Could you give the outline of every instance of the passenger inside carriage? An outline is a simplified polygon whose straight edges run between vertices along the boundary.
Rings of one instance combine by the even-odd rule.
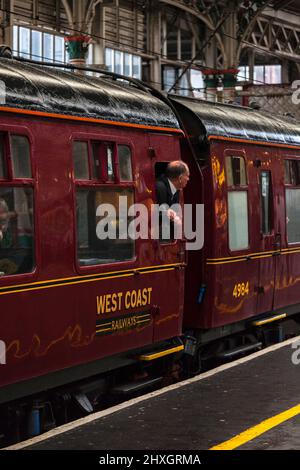
[[[11,246],[12,244],[12,238],[10,233],[8,229],[9,215],[8,207],[4,199],[0,199],[0,244],[1,248],[6,248]]]
[[[31,201],[32,195],[30,189],[29,192],[22,188],[1,188],[0,195],[0,276],[25,273],[33,270],[33,248],[32,225],[32,214],[30,214]]]

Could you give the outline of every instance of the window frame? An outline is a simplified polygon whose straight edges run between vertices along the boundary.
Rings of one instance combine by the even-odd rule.
[[[170,162],[170,160],[162,160],[158,159],[153,162],[153,165],[152,170],[154,177],[154,193],[153,191],[155,205],[159,203],[158,202],[156,187],[156,181],[160,176],[164,175],[167,166]],[[158,242],[160,247],[164,248],[165,247],[175,246],[178,242],[182,242],[182,239],[170,238],[169,240],[165,240],[158,238],[157,241]],[[179,203],[182,207],[183,205],[183,196],[181,191],[180,190]],[[158,172],[157,169],[160,166],[163,170]],[[182,221],[183,227],[184,223],[184,219],[183,217]],[[182,215],[184,218],[184,213]],[[184,234],[181,235],[184,236]]]
[[[64,36],[60,34],[53,30],[42,28],[33,27],[32,25],[26,24],[15,23],[13,26],[13,46],[17,54],[15,55],[39,61],[58,62],[62,64],[67,64],[68,60],[68,56],[67,52],[65,48],[63,50],[63,61],[56,59],[57,54],[56,43],[56,38],[64,38]],[[21,49],[20,33],[20,28],[23,28],[24,30],[28,30],[29,38],[29,52],[23,52],[19,49]],[[33,32],[41,33],[40,44],[41,52],[41,56],[36,56],[33,52]],[[45,55],[44,36],[48,35],[52,36],[53,45],[52,50],[52,57],[47,59]]]
[[[270,169],[261,168],[259,172],[259,185],[260,207],[260,228],[261,236],[266,237],[273,236],[275,231],[274,224],[274,200],[273,179],[272,170]],[[268,233],[264,233],[263,230],[263,215],[262,192],[262,184],[261,186],[262,180],[262,174],[267,172],[270,176],[269,181],[269,216],[270,230]]]
[[[198,69],[194,68],[190,68],[181,78],[179,82],[171,93],[176,93],[183,96],[187,96],[204,98],[204,88],[205,90],[203,75]],[[163,90],[168,91],[179,77],[183,69],[174,62],[168,61],[170,62],[162,64],[162,86]],[[199,73],[198,77],[200,81],[199,86],[194,88],[192,82],[193,81],[192,74]],[[192,84],[192,90],[183,87],[184,82],[186,80]],[[174,77],[171,77],[169,81],[167,76],[168,72],[173,72]]]
[[[19,273],[8,275],[0,276],[0,284],[5,284],[13,279],[15,281],[19,279],[36,279],[39,271],[40,261],[40,251],[38,248],[40,245],[37,216],[36,191],[36,166],[34,158],[34,138],[30,130],[26,127],[18,125],[17,126],[5,124],[0,127],[0,135],[3,135],[4,145],[4,159],[6,163],[7,177],[5,178],[0,178],[0,188],[4,187],[9,188],[32,188],[33,218],[33,229],[32,233],[33,239],[33,264],[32,271],[23,273]],[[31,173],[31,178],[17,178],[13,176],[11,135],[21,136],[28,138],[29,150],[29,154]]]
[[[283,162],[283,178],[284,194],[284,198],[285,220],[285,231],[286,245],[289,246],[293,246],[300,245],[300,240],[295,242],[290,242],[288,239],[288,231],[287,216],[288,218],[287,211],[287,202],[286,193],[287,189],[291,190],[295,190],[300,189],[300,168],[299,169],[299,173],[298,175],[299,179],[298,184],[293,184],[292,182],[288,182],[288,184],[285,180],[285,162],[288,161],[297,161],[300,167],[300,155],[284,155],[282,156]],[[291,169],[289,169],[290,173],[290,180],[292,180],[291,173]]]
[[[227,214],[227,246],[230,254],[234,254],[246,252],[250,250],[251,243],[250,236],[251,231],[250,228],[250,220],[251,222],[250,214],[249,191],[249,179],[247,163],[247,157],[245,152],[241,150],[231,149],[226,149],[224,152],[224,157],[225,187],[226,194]],[[229,243],[230,240],[229,235],[229,195],[228,197],[229,192],[240,192],[245,190],[247,198],[248,234],[248,246],[244,248],[232,249]],[[244,161],[245,167],[246,185],[227,185],[228,176],[226,166],[226,158],[233,157],[242,158]]]
[[[108,45],[106,45],[104,53],[104,61],[110,72],[116,73],[120,73],[128,77],[140,79],[142,78],[143,67],[142,66],[142,57],[136,54],[132,54],[132,52],[125,50],[116,49]],[[127,65],[125,63],[125,57],[129,58],[129,74],[125,74],[125,69]],[[139,63],[138,66],[139,72],[138,74],[134,73],[134,69],[135,65],[134,62],[136,59]],[[116,59],[117,54],[120,54],[120,62],[118,63]],[[120,67],[120,71],[116,72],[116,68]]]
[[[133,199],[134,204],[136,198],[135,189],[136,186],[134,177],[135,173],[135,158],[134,160],[135,150],[132,141],[118,136],[112,135],[88,133],[73,133],[70,138],[70,145],[73,191],[74,236],[74,252],[75,264],[77,272],[81,274],[88,272],[97,272],[108,267],[112,267],[116,268],[120,266],[136,264],[137,258],[137,253],[139,240],[133,240],[134,251],[134,255],[132,259],[123,261],[119,260],[112,263],[101,263],[83,266],[79,263],[78,252],[78,236],[77,225],[76,202],[76,195],[77,189],[87,189],[99,188],[99,190],[114,187],[126,189],[127,188],[132,189]],[[109,144],[114,144],[113,161],[113,166],[115,173],[115,177],[114,181],[109,181],[106,176],[106,172],[101,168],[101,178],[91,178],[87,180],[77,180],[74,173],[73,146],[73,141],[84,141],[88,142],[88,148],[89,168],[90,176],[92,177],[91,167],[93,155],[92,143]],[[117,153],[117,145],[127,145],[130,149],[131,155],[132,181],[120,182]]]
[[[283,157],[284,165],[284,184],[285,186],[289,186],[293,188],[297,188],[298,186],[300,189],[300,156],[297,158],[289,156],[285,156]],[[292,182],[286,182],[285,179],[285,163],[288,162],[298,162],[298,167],[296,171],[297,175],[297,182],[295,185],[292,181],[292,175],[291,166],[289,166],[289,171],[290,181]]]
[[[283,83],[282,76],[282,65],[280,64],[265,64],[261,65],[254,65],[253,70],[253,81],[254,85],[279,85]],[[238,66],[239,72],[237,75],[237,81],[240,82],[249,82],[250,80],[250,67],[247,65],[240,65]],[[272,80],[270,83],[267,79],[268,73],[268,68],[270,67],[280,67],[280,81]],[[256,74],[257,69],[258,71],[258,67],[262,68],[263,72],[263,80],[255,80]]]

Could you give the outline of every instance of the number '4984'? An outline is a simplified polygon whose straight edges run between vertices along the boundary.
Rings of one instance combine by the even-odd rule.
[[[249,281],[245,283],[239,283],[235,284],[233,291],[233,297],[237,298],[243,296],[248,295],[249,293]]]

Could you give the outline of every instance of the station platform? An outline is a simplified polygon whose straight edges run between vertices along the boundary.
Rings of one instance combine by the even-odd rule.
[[[261,351],[193,378],[130,401],[54,430],[23,443],[11,447],[8,449],[49,450],[148,450],[169,449],[194,450],[223,449],[254,450],[265,449],[300,449],[300,336]]]

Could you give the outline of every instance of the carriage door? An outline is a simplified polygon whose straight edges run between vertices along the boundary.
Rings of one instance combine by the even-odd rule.
[[[260,228],[259,239],[258,243],[259,249],[257,255],[259,259],[259,276],[257,290],[257,314],[271,311],[274,306],[274,290],[276,275],[277,256],[280,252],[281,244],[281,237],[277,230],[276,209],[277,194],[275,190],[276,186],[274,179],[277,173],[276,170],[277,161],[276,157],[267,152],[263,152],[263,156],[258,156],[254,163],[257,168],[257,177],[259,206]]]
[[[158,238],[152,240],[153,247],[154,265],[160,266],[153,278],[153,291],[157,292],[157,312],[154,318],[154,330],[153,341],[160,341],[165,338],[177,335],[181,327],[182,317],[184,290],[184,268],[177,266],[185,261],[185,250],[181,240],[174,240],[171,235],[169,238]],[[180,159],[179,137],[168,134],[150,133],[149,136],[149,155],[152,167],[152,187],[155,188],[155,179],[163,173],[169,161]],[[154,191],[153,202],[156,203],[156,191]]]
[[[274,301],[274,309],[282,308],[286,311],[287,306],[295,306],[290,312],[295,311],[299,311],[299,300],[300,278],[300,175],[300,155],[291,153],[280,156],[282,160],[281,173],[281,185],[277,184],[280,194],[278,210],[278,226],[280,227],[282,235],[282,249],[281,256],[277,256],[277,274]]]

